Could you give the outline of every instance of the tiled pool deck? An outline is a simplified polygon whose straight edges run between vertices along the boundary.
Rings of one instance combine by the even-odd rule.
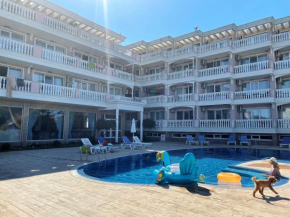
[[[70,216],[114,216],[118,217],[125,216],[219,216],[254,216],[289,216],[290,210],[290,189],[289,185],[276,189],[280,194],[276,197],[270,190],[265,190],[266,197],[262,198],[258,193],[258,198],[252,198],[252,189],[227,189],[206,185],[199,185],[197,189],[173,186],[151,186],[107,183],[77,178],[72,175],[70,170],[81,163],[78,147],[61,149],[36,150],[0,153],[0,216],[50,216],[57,216],[61,217]],[[139,150],[119,150],[114,153],[110,153],[106,156],[111,158],[149,151],[176,149],[190,147],[182,143],[155,143],[152,148]],[[94,161],[98,160],[96,155],[89,155],[88,161]],[[284,175],[290,176],[289,170],[281,169]]]

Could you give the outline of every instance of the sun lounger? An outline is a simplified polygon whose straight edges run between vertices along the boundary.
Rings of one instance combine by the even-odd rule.
[[[241,145],[245,144],[249,146],[251,145],[249,139],[248,141],[247,136],[241,136],[240,146]]]
[[[108,152],[113,152],[117,149],[119,149],[119,145],[108,145],[110,144],[109,142],[107,146],[104,146],[107,148]],[[98,137],[98,139],[97,139],[100,145],[103,145],[103,141],[104,142],[107,140],[103,137]]]
[[[122,148],[124,149],[128,147],[133,150],[133,149],[138,148],[142,148],[142,144],[141,143],[131,142],[126,136],[122,136],[123,143],[121,145]]]
[[[198,141],[194,140],[194,139],[191,135],[187,135],[187,137],[186,144],[191,145],[193,144],[198,145],[199,144]]]
[[[237,144],[235,135],[230,135],[229,137],[229,141],[227,141],[227,145],[230,145],[231,143],[235,145],[236,147],[236,143]]]
[[[83,138],[81,139],[83,146],[90,148],[88,149],[90,149],[90,153],[93,154],[97,153],[95,152],[104,153],[108,151],[106,147],[99,145],[92,145],[89,139],[87,138]],[[80,148],[82,148],[81,146]]]
[[[282,143],[280,143],[280,147],[282,148],[283,147],[288,147],[289,149],[290,145],[290,137],[283,137]]]
[[[152,145],[152,143],[147,143],[141,142],[141,141],[138,136],[133,136],[133,138],[134,142],[139,143],[141,143],[143,147],[143,148],[148,147]]]
[[[205,144],[209,145],[211,143],[208,141],[206,141],[203,135],[199,135],[198,137],[198,141],[200,145],[205,145]]]

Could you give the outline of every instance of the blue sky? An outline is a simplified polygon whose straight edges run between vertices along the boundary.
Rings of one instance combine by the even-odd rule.
[[[68,9],[84,17],[110,29],[127,37],[123,45],[125,45],[142,40],[151,41],[169,35],[174,37],[194,31],[194,27],[198,26],[201,31],[206,31],[233,23],[238,25],[264,18],[272,16],[276,19],[290,15],[290,7],[289,0],[196,0],[50,0],[50,1]]]

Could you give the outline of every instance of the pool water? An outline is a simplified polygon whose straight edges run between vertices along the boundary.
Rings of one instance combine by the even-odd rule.
[[[290,163],[290,151],[286,150],[281,151],[273,150],[263,150],[243,148],[232,148],[228,149],[220,148],[206,148],[204,149],[185,149],[168,151],[172,163],[179,163],[186,153],[190,152],[194,153],[197,161],[198,171],[198,175],[203,174],[206,178],[205,183],[214,185],[221,184],[217,178],[217,174],[221,172],[232,172],[240,174],[242,176],[242,180],[238,187],[253,187],[254,185],[251,179],[254,175],[258,179],[266,179],[260,174],[266,172],[262,171],[242,168],[235,165],[254,160],[260,160],[265,158],[274,156],[281,162]],[[155,184],[156,177],[153,176],[153,171],[162,167],[161,163],[156,161],[156,152],[145,154],[140,154],[107,160],[106,162],[96,162],[88,164],[78,168],[78,173],[88,178],[111,182],[138,184]],[[274,185],[281,185],[287,183],[288,179],[284,177]]]

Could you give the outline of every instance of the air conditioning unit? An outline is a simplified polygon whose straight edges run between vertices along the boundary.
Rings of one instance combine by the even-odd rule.
[[[176,109],[171,109],[170,111],[171,113],[175,113],[176,111]]]
[[[237,112],[242,112],[242,106],[237,106]]]
[[[241,57],[240,55],[236,55],[235,58],[236,61],[240,61]]]
[[[202,65],[205,65],[206,64],[206,60],[202,59],[201,62]]]
[[[278,111],[285,111],[285,107],[283,106],[278,106]]]
[[[242,84],[242,80],[238,79],[237,81],[236,79],[236,84],[237,86],[241,86]]]
[[[280,51],[276,50],[275,52],[275,56],[278,57],[280,56]]]
[[[204,112],[206,111],[206,107],[201,107],[201,111]]]
[[[175,91],[175,86],[171,86],[171,91]]]
[[[175,64],[171,64],[171,69],[174,70],[175,70],[176,65]]]
[[[283,83],[283,81],[282,77],[279,77],[277,80],[278,83],[281,84]]]
[[[201,88],[206,89],[206,83],[201,83]]]

